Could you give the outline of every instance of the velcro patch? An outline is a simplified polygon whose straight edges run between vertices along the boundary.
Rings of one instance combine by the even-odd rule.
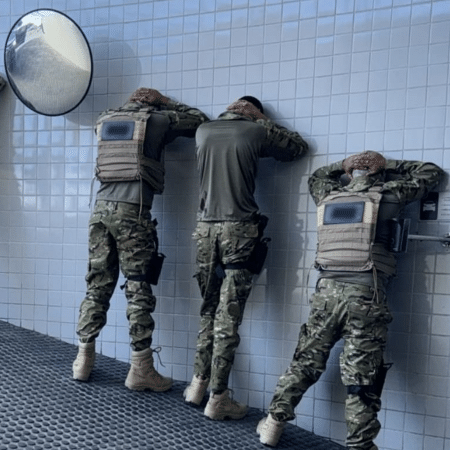
[[[355,202],[327,204],[324,211],[323,222],[324,225],[336,224],[355,223],[359,223],[363,222],[364,214],[364,208],[365,202]]]
[[[109,122],[104,122],[102,126],[102,130],[101,139],[105,141],[118,140],[132,140],[133,138],[135,123],[134,121],[111,121]]]

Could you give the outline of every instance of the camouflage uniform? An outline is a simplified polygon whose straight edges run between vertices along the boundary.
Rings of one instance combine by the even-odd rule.
[[[152,270],[154,258],[158,251],[158,242],[156,230],[156,220],[152,220],[150,212],[155,192],[145,181],[118,181],[116,182],[102,182],[98,191],[94,210],[89,221],[89,255],[88,272],[86,276],[87,288],[86,296],[81,304],[77,332],[80,342],[85,343],[94,341],[106,323],[110,300],[117,284],[120,268],[126,279],[124,287],[127,300],[127,314],[132,350],[137,351],[145,350],[151,345],[154,322],[152,316],[156,303],[148,277]],[[199,110],[169,100],[168,104],[155,109],[148,122],[144,146],[146,156],[162,162],[162,153],[165,146],[179,136],[194,137],[196,128],[208,118]],[[120,110],[137,111],[144,105],[136,102],[128,102]],[[107,112],[101,114],[100,118],[104,116]]]
[[[344,339],[344,349],[340,356],[341,378],[348,391],[346,402],[347,442],[348,448],[360,450],[376,450],[377,446],[373,442],[380,429],[377,414],[381,406],[381,394],[387,367],[383,361],[383,353],[386,345],[387,325],[392,319],[387,302],[385,290],[389,277],[378,268],[374,272],[331,272],[319,268],[320,273],[315,292],[311,299],[311,311],[307,323],[302,325],[297,346],[291,363],[285,374],[280,377],[268,412],[278,421],[284,422],[295,418],[295,408],[308,388],[316,382],[324,371],[331,349],[340,339]],[[332,191],[348,191],[361,192],[381,183],[383,196],[389,201],[386,208],[397,215],[406,203],[422,198],[439,180],[443,172],[435,164],[410,161],[400,161],[388,160],[386,168],[386,182],[377,181],[377,176],[356,178],[344,188],[339,178],[343,175],[342,161],[316,170],[309,180],[310,191],[317,205]],[[379,235],[386,234],[380,225]]]
[[[216,120],[200,126],[196,136],[200,176],[200,204],[197,226],[193,236],[197,244],[197,261],[198,269],[196,275],[203,301],[200,313],[201,317],[194,366],[194,375],[209,379],[212,393],[221,393],[227,389],[229,376],[240,339],[237,329],[242,321],[246,301],[251,291],[253,274],[248,264],[262,236],[261,218],[254,198],[255,180],[258,158],[270,156],[283,161],[298,159],[308,146],[298,134],[267,120],[254,121],[233,112],[226,112]]]
[[[225,265],[245,263],[251,255],[258,238],[258,222],[199,222],[194,234],[197,244],[197,259],[198,269],[196,276],[203,300],[201,312],[200,330],[198,336],[194,367],[194,373],[209,378],[211,386],[219,392],[223,391],[227,388],[229,375],[233,363],[235,351],[240,341],[238,333],[238,328],[242,321],[246,301],[251,291],[253,274],[248,268],[224,269],[224,279],[217,272],[220,263]]]

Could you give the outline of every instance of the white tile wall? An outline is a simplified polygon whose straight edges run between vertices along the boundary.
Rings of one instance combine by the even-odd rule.
[[[86,0],[0,0],[0,31],[4,43],[11,25],[24,13],[37,8],[54,8],[66,13],[82,27],[90,43],[94,59],[94,79],[86,100],[68,115],[51,118],[35,114],[22,105],[9,88],[0,93],[0,210],[0,319],[74,343],[78,306],[84,295],[90,186],[95,156],[93,125],[99,111],[120,105],[138,86],[153,87],[172,97],[198,107],[214,118],[239,95],[251,94],[261,98],[269,115],[284,125],[301,133],[312,144],[309,156],[291,165],[261,160],[258,199],[262,211],[271,217],[267,233],[273,238],[265,270],[256,280],[241,330],[242,339],[231,380],[237,398],[259,408],[267,409],[277,380],[290,361],[301,324],[308,316],[307,296],[312,293],[316,274],[310,270],[315,248],[315,206],[307,192],[307,178],[313,169],[364,149],[375,149],[392,158],[425,159],[450,169],[450,115],[449,83],[450,0],[214,0],[99,0],[94,3]],[[395,318],[390,330],[387,360],[394,363],[386,382],[381,419],[383,428],[376,442],[382,450],[450,450],[450,344],[449,251],[437,244],[412,243],[407,255],[400,256],[399,276],[391,285],[391,305]],[[154,205],[162,250],[167,256],[157,294],[155,344],[163,346],[161,371],[183,381],[191,378],[200,303],[198,288],[193,278],[195,253],[191,238],[197,204],[197,178],[193,141],[181,139],[171,144],[167,152],[167,189]],[[340,383],[338,361],[340,345],[332,352],[327,372],[297,408],[297,424],[341,443],[345,438],[344,407],[345,390]],[[108,324],[99,338],[99,351],[128,362],[129,345],[124,296],[119,288],[112,301]],[[415,230],[425,234],[449,232],[450,223],[418,222],[418,208],[407,209]],[[448,193],[448,179],[438,189]]]

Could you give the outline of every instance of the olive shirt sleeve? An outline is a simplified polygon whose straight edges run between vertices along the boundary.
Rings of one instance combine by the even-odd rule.
[[[341,189],[342,185],[340,181],[340,178],[345,172],[342,167],[343,161],[339,161],[317,169],[309,178],[308,182],[310,193],[313,198],[315,203],[317,204],[327,196],[332,191]]]
[[[168,135],[169,141],[173,140],[177,137],[181,136],[188,137],[194,137],[197,129],[201,124],[209,120],[207,116],[203,112],[196,108],[193,108],[183,103],[169,100],[167,104],[161,107],[161,111],[169,118],[170,122]]]
[[[294,131],[290,131],[284,127],[270,120],[259,119],[255,122],[262,125],[266,131],[266,140],[263,145],[262,150],[262,157],[272,157],[280,161],[292,161],[301,157],[308,150],[308,145],[298,133]]]
[[[389,181],[385,182],[382,189],[383,193],[390,193],[396,196],[400,202],[407,203],[424,198],[428,193],[432,189],[437,185],[445,172],[438,166],[433,163],[417,161],[397,160],[387,160],[386,171],[386,176]]]

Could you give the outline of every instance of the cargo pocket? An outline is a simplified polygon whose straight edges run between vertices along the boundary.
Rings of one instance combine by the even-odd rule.
[[[192,238],[197,241],[202,238],[205,238],[209,236],[210,232],[210,226],[208,225],[202,224],[198,224],[193,233],[192,234]]]
[[[311,326],[316,327],[321,327],[326,320],[327,312],[326,314],[327,306],[327,300],[325,296],[318,293],[312,294],[310,305],[311,309],[310,316],[308,321]]]
[[[392,316],[385,302],[378,302],[372,299],[370,300],[351,301],[348,306],[348,320],[349,328],[353,330],[353,336],[358,336],[371,334],[374,338],[379,337],[380,331],[383,335],[387,329],[387,324],[392,321]]]
[[[210,243],[210,236],[211,232],[210,229],[210,225],[199,223],[191,236],[196,243],[197,249],[196,261],[199,265],[203,264],[207,264],[211,259],[211,253],[212,249]]]
[[[234,264],[247,261],[250,257],[256,244],[258,237],[258,224],[252,223],[235,223],[237,224],[232,224],[224,230],[222,242],[222,260],[224,264]]]

